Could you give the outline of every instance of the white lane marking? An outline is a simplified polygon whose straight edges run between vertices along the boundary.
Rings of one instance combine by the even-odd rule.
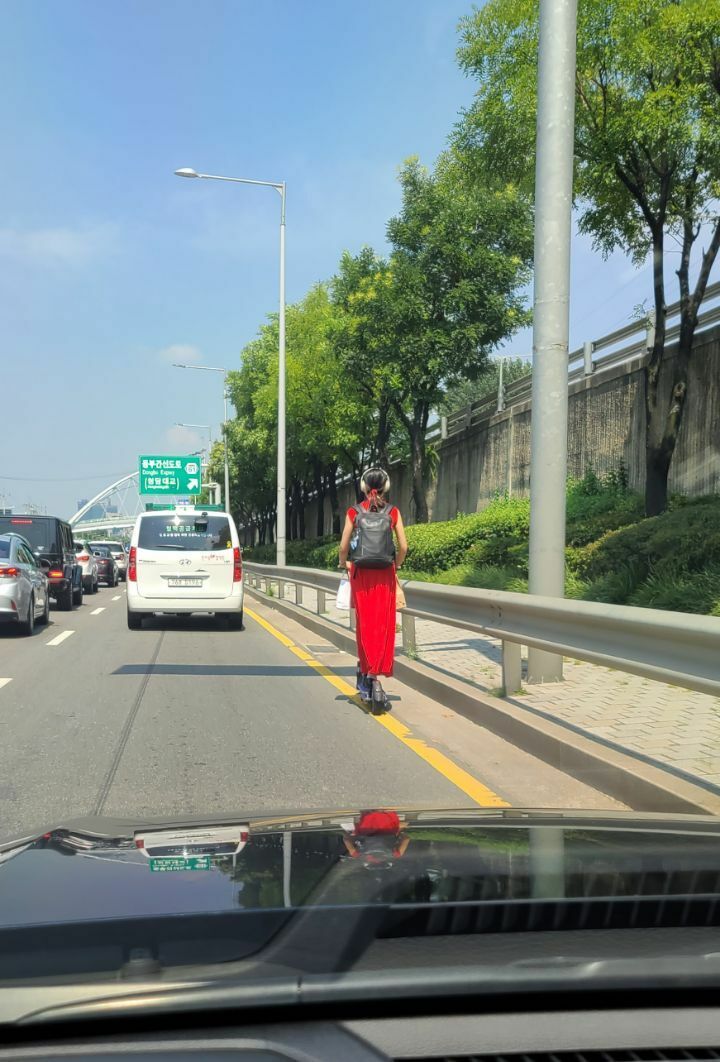
[[[55,646],[60,644],[76,632],[72,630],[65,630],[54,638],[46,643],[47,646]]]
[[[105,607],[98,607],[89,614],[92,615],[97,615],[105,611]]]
[[[111,600],[114,601],[120,600],[122,595],[115,595],[117,596],[113,596]]]
[[[0,678],[0,688],[4,687],[12,681],[12,678]]]

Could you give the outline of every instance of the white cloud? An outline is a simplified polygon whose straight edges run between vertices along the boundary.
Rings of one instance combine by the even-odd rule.
[[[203,355],[199,348],[190,344],[171,344],[161,349],[158,353],[159,358],[164,361],[171,363],[201,364],[203,360]]]
[[[165,442],[170,453],[186,454],[198,451],[207,446],[207,437],[203,438],[201,434],[194,429],[178,426],[174,426],[165,431]]]
[[[118,245],[118,228],[114,224],[107,223],[96,225],[73,227],[53,227],[33,229],[0,228],[0,257],[36,265],[82,265],[115,251]]]

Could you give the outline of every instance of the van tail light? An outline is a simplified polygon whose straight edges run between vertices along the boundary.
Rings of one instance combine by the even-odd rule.
[[[239,547],[234,547],[234,554],[233,582],[240,582],[242,578],[242,559],[241,552]]]
[[[127,579],[132,582],[137,582],[137,568],[136,555],[137,551],[135,546],[132,546],[129,553],[127,572]]]
[[[50,569],[48,572],[48,576],[52,578],[62,578],[64,575],[64,571],[61,569]]]
[[[17,567],[9,566],[0,568],[0,577],[17,578],[19,574],[19,571]]]
[[[90,560],[90,556],[87,554],[82,554],[78,555],[78,560],[82,562],[86,562]]]

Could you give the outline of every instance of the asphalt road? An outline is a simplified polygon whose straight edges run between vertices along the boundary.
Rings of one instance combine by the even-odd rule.
[[[489,774],[499,800],[533,806],[618,807],[610,800],[528,757],[469,723],[396,686],[391,723],[380,725],[347,696],[346,682],[354,683],[354,661],[332,649],[322,658],[316,635],[303,643],[303,629],[248,600],[245,631],[219,630],[211,617],[153,619],[139,633],[127,630],[123,587],[102,590],[70,614],[51,610],[51,624],[27,638],[0,626],[0,841],[62,824],[63,819],[88,814],[130,817],[245,813],[282,809],[356,808],[399,805],[469,806],[483,800],[462,779],[472,775],[483,788]],[[403,738],[403,717],[412,726],[414,738]],[[268,620],[283,631],[267,630]]]

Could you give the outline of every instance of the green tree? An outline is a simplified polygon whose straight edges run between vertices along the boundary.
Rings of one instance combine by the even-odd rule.
[[[365,337],[359,354],[356,346],[346,368],[372,381],[375,392],[387,396],[391,407],[406,433],[410,452],[415,520],[420,523],[428,520],[427,491],[429,460],[426,436],[429,415],[442,399],[444,389],[465,378],[476,379],[485,370],[489,353],[497,344],[528,321],[520,291],[528,278],[528,263],[531,253],[531,229],[526,197],[513,185],[467,184],[451,159],[443,159],[432,175],[413,158],[401,169],[402,209],[387,225],[392,251],[389,261],[379,260],[357,282],[349,303],[351,317],[357,318],[356,332]]]
[[[488,365],[486,372],[476,380],[464,380],[446,389],[439,407],[439,412],[445,416],[490,396],[496,396],[498,392],[500,369],[500,359],[493,359]],[[508,357],[503,359],[503,386],[506,387],[515,380],[531,374],[531,361],[518,357]]]
[[[687,399],[688,379],[698,312],[720,244],[720,220],[716,206],[720,190],[720,0],[581,0],[578,20],[575,193],[582,228],[605,255],[618,247],[640,262],[652,255],[655,335],[645,372],[646,440],[646,512],[652,516],[666,509],[668,476]],[[476,98],[456,129],[453,146],[467,171],[481,176],[487,168],[532,187],[535,127],[538,0],[492,0],[462,22],[461,66],[479,79]],[[662,394],[658,379],[666,342],[665,249],[670,238],[680,243],[678,278],[682,318],[670,395]],[[690,275],[691,253],[702,233],[707,238],[693,285]]]
[[[344,252],[337,273],[330,285],[335,313],[330,339],[347,379],[352,381],[364,408],[364,435],[351,458],[352,470],[358,491],[362,466],[369,464],[379,464],[385,466],[389,463],[397,430],[392,398],[392,379],[387,367],[392,365],[393,337],[387,323],[387,290],[390,275],[388,261],[366,246],[356,255]]]
[[[325,497],[329,494],[335,532],[339,531],[340,519],[337,489],[338,472],[351,469],[372,413],[344,374],[331,339],[334,313],[326,285],[318,284],[299,302],[286,308],[286,410],[289,537],[305,537],[305,507],[313,491],[318,499],[318,516],[315,534],[322,535]],[[275,515],[277,443],[278,323],[275,315],[262,326],[256,338],[243,349],[241,369],[229,375],[230,391],[237,415],[229,432],[233,494],[248,520],[256,520],[261,541],[271,536]]]

